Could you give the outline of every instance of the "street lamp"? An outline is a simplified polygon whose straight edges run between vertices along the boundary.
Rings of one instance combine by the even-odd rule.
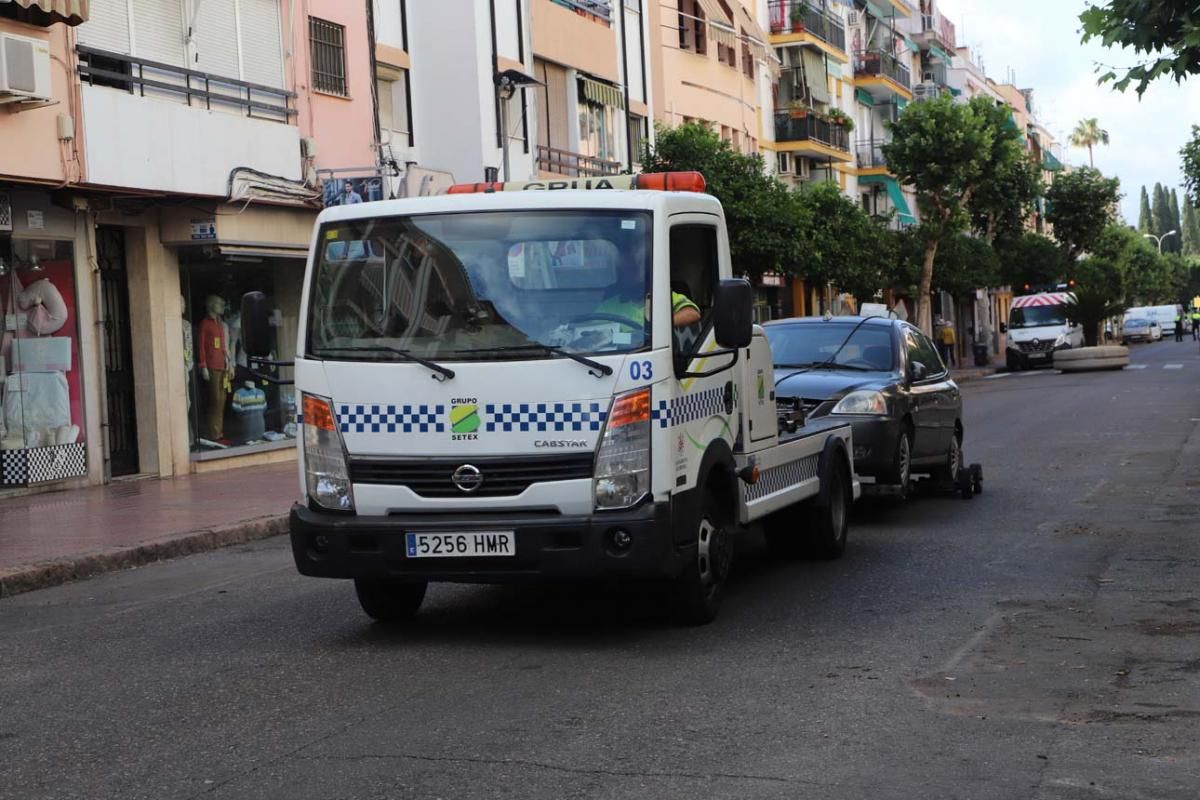
[[[1172,230],[1160,236],[1156,236],[1153,234],[1143,234],[1144,238],[1153,239],[1155,240],[1158,246],[1158,250],[1160,255],[1162,254],[1162,241],[1178,232],[1176,230]]]
[[[502,143],[503,181],[510,181],[508,114],[508,102],[516,93],[520,89],[533,86],[543,86],[546,85],[516,69],[508,69],[494,75],[494,81],[499,91],[499,121],[502,132],[501,145]]]

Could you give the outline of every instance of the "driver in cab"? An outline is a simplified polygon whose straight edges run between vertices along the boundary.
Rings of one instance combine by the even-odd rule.
[[[648,298],[644,288],[644,276],[641,271],[641,259],[622,259],[617,269],[617,281],[608,287],[607,295],[597,308],[597,313],[620,317],[643,328],[648,315]],[[684,328],[701,321],[700,308],[689,298],[682,293],[671,291],[673,328]]]

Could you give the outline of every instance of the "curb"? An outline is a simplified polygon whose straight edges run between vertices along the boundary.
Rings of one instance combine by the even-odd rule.
[[[210,551],[225,547],[273,537],[287,532],[288,524],[287,514],[253,519],[214,528],[187,532],[124,547],[66,557],[49,561],[0,569],[0,598],[59,585],[96,576],[104,573],[133,568],[159,561]]]
[[[959,385],[979,380],[986,377],[996,374],[999,370],[996,368],[990,368],[985,371],[968,373],[961,376],[955,376],[952,372],[950,377]]]

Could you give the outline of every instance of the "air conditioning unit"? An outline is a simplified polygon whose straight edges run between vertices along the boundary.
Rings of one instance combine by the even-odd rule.
[[[807,180],[811,178],[811,163],[808,159],[794,158],[795,176],[803,180]]]
[[[854,27],[858,25],[860,18],[858,10],[849,10],[846,15],[846,27]]]
[[[0,33],[0,103],[4,103],[51,100],[52,95],[49,44],[42,40]]]
[[[914,99],[932,99],[937,97],[939,93],[939,86],[935,83],[927,82],[925,83],[916,84],[913,88]]]
[[[777,170],[778,174],[790,174],[792,170],[792,158],[791,153],[781,152],[777,154]]]

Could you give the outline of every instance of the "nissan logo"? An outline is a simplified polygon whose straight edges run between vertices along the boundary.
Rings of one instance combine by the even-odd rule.
[[[451,476],[451,480],[458,489],[465,493],[470,493],[476,491],[482,484],[484,479],[480,470],[472,464],[464,464],[456,469]]]

